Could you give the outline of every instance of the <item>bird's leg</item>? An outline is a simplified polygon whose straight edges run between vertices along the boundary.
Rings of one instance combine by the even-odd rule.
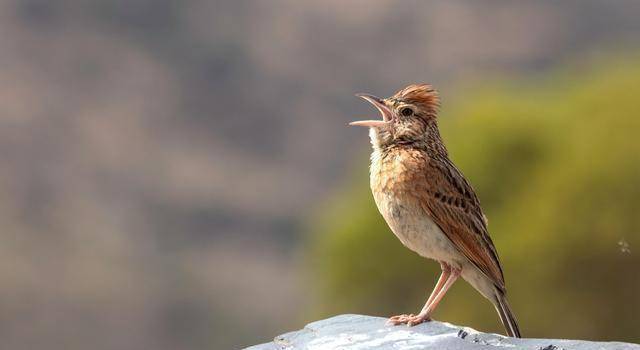
[[[431,294],[425,304],[421,312],[425,310],[433,301],[433,300],[440,291],[444,285],[444,284],[449,277],[451,273],[451,267],[447,264],[443,262],[440,262],[442,272]]]
[[[407,323],[408,326],[412,326],[421,323],[430,318],[430,316],[449,289],[458,278],[461,274],[461,270],[456,268],[451,267],[451,272],[449,276],[444,284],[441,289],[433,299],[431,303],[417,315],[411,318]]]
[[[433,301],[439,293],[448,279],[451,273],[451,267],[447,264],[443,262],[440,262],[442,272],[433,290],[421,311],[419,315],[425,313],[429,306]],[[408,323],[416,317],[415,315],[411,314],[404,314],[402,315],[394,316],[390,318],[387,322],[389,324],[397,325],[399,324]],[[427,320],[429,318],[427,317],[420,322]]]

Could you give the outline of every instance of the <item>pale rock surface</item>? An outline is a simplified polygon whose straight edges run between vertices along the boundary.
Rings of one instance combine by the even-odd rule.
[[[380,349],[389,350],[448,349],[465,350],[488,349],[494,350],[505,349],[548,350],[640,350],[640,345],[620,342],[597,342],[577,340],[545,339],[516,339],[494,334],[481,333],[470,328],[456,326],[448,323],[433,321],[409,328],[405,326],[387,326],[384,318],[361,315],[341,315],[311,323],[301,330],[291,332],[276,337],[273,342],[246,348],[246,350],[295,350],[299,349],[318,350],[346,349],[353,350],[367,350]]]

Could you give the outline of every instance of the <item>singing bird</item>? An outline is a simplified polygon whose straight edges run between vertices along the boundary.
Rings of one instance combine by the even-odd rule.
[[[353,121],[350,125],[368,127],[373,151],[371,156],[370,177],[370,186],[379,211],[392,231],[405,246],[422,256],[439,262],[442,272],[430,296],[418,314],[404,314],[391,317],[388,323],[415,325],[429,320],[432,313],[454,282],[461,276],[494,305],[509,336],[520,337],[519,325],[507,300],[503,273],[496,249],[488,233],[487,220],[481,208],[479,200],[472,187],[450,159],[439,132],[437,119],[439,104],[438,93],[429,84],[419,84],[406,87],[385,100],[369,94],[357,94],[376,107],[382,116],[381,120]]]

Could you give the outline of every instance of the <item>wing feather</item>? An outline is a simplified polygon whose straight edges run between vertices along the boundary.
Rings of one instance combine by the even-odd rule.
[[[420,197],[421,205],[426,214],[429,215],[456,247],[481,271],[494,282],[498,288],[504,290],[505,287],[503,273],[495,247],[488,233],[486,218],[483,213],[478,199],[472,187],[460,172],[447,157],[442,157],[424,163],[424,178],[419,179],[419,184],[416,189]]]

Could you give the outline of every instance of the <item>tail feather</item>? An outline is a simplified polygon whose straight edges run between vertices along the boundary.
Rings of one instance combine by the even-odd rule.
[[[497,291],[496,294],[496,300],[495,307],[498,313],[502,323],[506,330],[508,335],[511,337],[521,338],[521,335],[517,320],[508,302],[504,293]]]

